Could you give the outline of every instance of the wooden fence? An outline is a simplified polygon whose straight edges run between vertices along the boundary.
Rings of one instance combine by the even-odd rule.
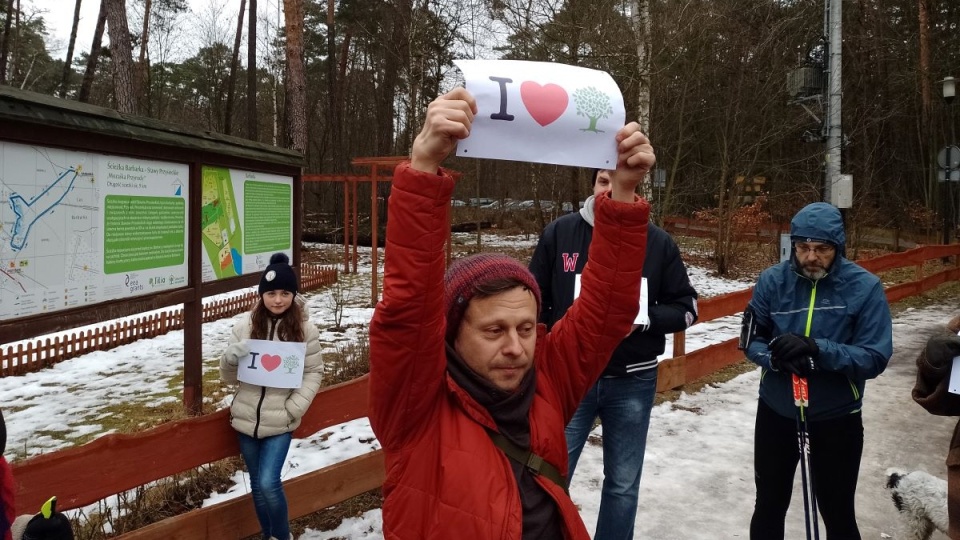
[[[921,244],[935,244],[940,241],[939,231],[912,231],[894,230],[871,227],[858,227],[858,229],[847,229],[848,249],[854,239],[873,245],[881,245],[898,252],[902,248],[913,248]],[[672,234],[705,238],[717,238],[717,224],[689,217],[665,216],[662,221],[664,229]],[[748,230],[735,231],[736,239],[740,241],[771,241],[778,242],[780,234],[790,232],[789,223],[766,222]]]
[[[18,375],[36,371],[63,361],[97,351],[107,350],[143,339],[148,339],[176,330],[182,329],[184,324],[183,309],[178,308],[103,326],[79,332],[38,339],[0,350],[0,377]],[[242,295],[205,304],[203,308],[203,323],[236,315],[250,309],[258,296],[255,290]],[[301,291],[315,290],[337,281],[337,268],[306,264],[301,266]]]
[[[239,453],[235,434],[228,424],[228,411],[224,409],[213,414],[170,423],[133,435],[106,435],[86,445],[32,458],[12,465],[17,487],[17,513],[34,512],[46,498],[56,494],[61,509],[78,508],[108,497]],[[375,451],[284,482],[291,518],[301,517],[382,485],[385,476],[382,452]],[[122,535],[122,539],[234,539],[254,534],[259,530],[250,495],[242,497],[176,516]],[[887,288],[887,298],[894,301],[924,292],[948,281],[960,281],[960,244],[933,246],[858,262],[864,267],[876,272],[911,266],[916,266],[916,280]],[[294,436],[304,437],[326,427],[366,416],[368,397],[368,377],[359,379],[321,390]],[[681,386],[744,359],[735,338],[660,362],[658,389],[664,390]],[[743,310],[751,295],[748,289],[704,300],[700,304],[700,322],[737,314]],[[957,266],[926,276],[923,271],[924,261],[949,256],[956,257]],[[675,335],[675,346],[684,349],[684,335]]]

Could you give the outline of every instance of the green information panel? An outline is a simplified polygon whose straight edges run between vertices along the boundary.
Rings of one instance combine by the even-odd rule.
[[[174,197],[160,197],[109,195],[104,200],[104,261],[103,266],[105,274],[116,274],[182,264],[185,260],[185,227],[186,207],[184,198]]]
[[[292,212],[292,186],[288,184],[252,181],[245,181],[244,186],[244,252],[249,253],[258,253],[284,251],[291,248],[292,228],[291,218]]]
[[[214,167],[204,167],[202,172],[201,223],[202,231],[201,240],[206,254],[206,258],[217,279],[243,275],[241,248],[243,232],[240,222],[236,196],[230,171],[226,168]]]
[[[293,178],[262,172],[211,166],[203,166],[201,170],[202,181],[201,198],[201,241],[203,246],[202,275],[205,282],[260,272],[266,267],[273,253],[284,252],[292,258],[293,234]]]

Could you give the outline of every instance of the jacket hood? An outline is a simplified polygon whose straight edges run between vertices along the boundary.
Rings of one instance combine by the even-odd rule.
[[[583,206],[579,212],[585,221],[592,227],[594,226],[594,222],[595,212],[594,208],[595,206],[595,195],[590,195],[585,201]]]
[[[832,243],[836,246],[838,255],[845,257],[845,233],[842,217],[838,209],[829,203],[819,202],[807,205],[797,213],[791,221],[790,235],[792,243],[808,239]]]

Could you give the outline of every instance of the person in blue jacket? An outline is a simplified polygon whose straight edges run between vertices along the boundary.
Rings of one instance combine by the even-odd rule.
[[[792,258],[762,271],[744,314],[741,344],[748,358],[762,368],[755,432],[754,456],[756,500],[750,527],[750,539],[782,539],[798,460],[798,409],[794,402],[792,375],[807,378],[809,399],[805,412],[809,435],[810,475],[818,506],[829,540],[860,539],[854,502],[863,444],[862,399],[866,382],[883,372],[892,354],[892,321],[883,286],[879,278],[845,258],[845,231],[840,211],[828,203],[813,203],[801,209],[791,221]]]
[[[691,285],[677,245],[666,231],[650,223],[647,232],[646,256],[642,270],[641,299],[646,317],[636,321],[630,334],[623,339],[613,353],[601,377],[583,398],[565,430],[568,455],[568,478],[572,478],[583,447],[599,416],[603,426],[603,450],[604,476],[594,540],[629,540],[633,538],[647,434],[657,386],[657,358],[665,350],[665,334],[683,331],[697,320],[697,293]],[[593,195],[587,199],[579,213],[568,214],[553,221],[545,228],[531,261],[530,268],[541,290],[541,321],[551,327],[573,304],[579,276],[587,262],[587,256],[593,233],[595,199],[611,189],[611,171],[596,170],[593,176]]]

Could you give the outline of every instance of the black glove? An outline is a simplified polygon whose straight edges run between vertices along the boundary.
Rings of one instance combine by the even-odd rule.
[[[775,370],[784,371],[806,377],[817,370],[816,361],[819,355],[819,348],[813,338],[808,337],[793,333],[788,333],[777,336],[769,343],[768,347],[771,352],[771,365]]]
[[[775,356],[771,356],[771,366],[776,371],[783,371],[788,373],[795,374],[806,379],[811,374],[817,371],[817,367],[813,358],[808,356],[802,357],[795,357],[787,359]]]

